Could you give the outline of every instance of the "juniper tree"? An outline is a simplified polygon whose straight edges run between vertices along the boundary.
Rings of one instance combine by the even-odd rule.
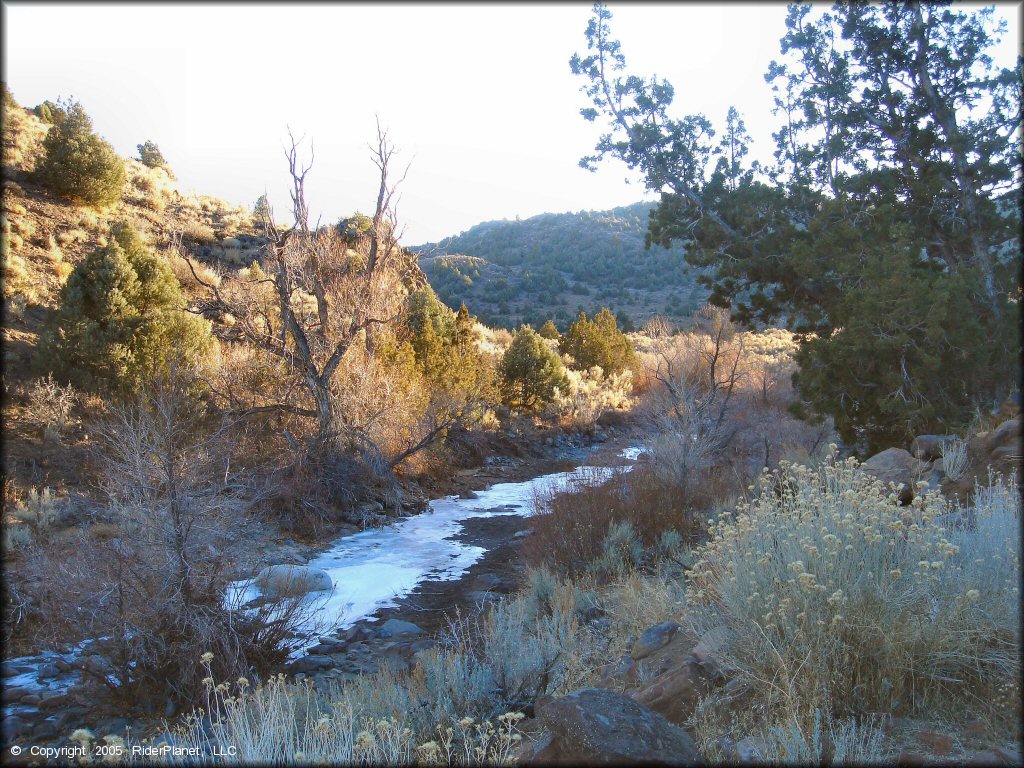
[[[956,11],[937,5],[884,3],[879,5],[839,4],[826,11],[806,5],[789,6],[780,60],[771,64],[765,78],[774,90],[778,120],[774,167],[762,170],[743,162],[748,145],[739,111],[729,110],[725,140],[715,145],[713,124],[702,114],[669,115],[676,91],[667,81],[628,75],[620,43],[611,37],[608,8],[598,3],[586,32],[588,53],[573,55],[570,65],[594,105],[582,111],[587,120],[605,119],[608,129],[581,165],[593,169],[601,159],[614,156],[644,174],[648,188],[662,195],[649,223],[648,243],[683,243],[691,265],[710,268],[711,303],[732,308],[735,318],[751,325],[783,321],[801,335],[799,392],[809,408],[833,416],[843,437],[867,450],[904,441],[916,432],[957,430],[976,407],[1005,396],[1018,374],[1019,214],[1007,196],[1021,183],[1021,59],[1012,67],[996,68],[989,53],[1001,30],[988,10]]]

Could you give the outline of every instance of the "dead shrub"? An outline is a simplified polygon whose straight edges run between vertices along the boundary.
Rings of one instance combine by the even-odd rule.
[[[686,498],[673,484],[664,481],[650,465],[640,465],[631,472],[617,472],[604,482],[596,475],[585,477],[583,481],[550,489],[535,497],[536,514],[530,519],[534,532],[524,543],[524,555],[531,566],[545,564],[572,572],[580,572],[602,556],[604,544],[612,525],[628,523],[645,548],[656,546],[665,531],[677,531],[685,542],[696,542],[704,531],[704,516],[701,511],[713,502],[713,493],[703,492]]]

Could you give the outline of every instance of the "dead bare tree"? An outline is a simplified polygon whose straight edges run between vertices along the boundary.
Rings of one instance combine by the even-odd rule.
[[[290,134],[290,147],[286,152],[292,184],[291,193],[293,224],[282,232],[266,211],[262,222],[268,243],[262,267],[237,275],[225,275],[218,285],[201,277],[190,259],[189,264],[195,278],[209,293],[198,310],[234,319],[228,337],[242,340],[281,362],[301,385],[302,397],[250,407],[248,413],[285,412],[316,421],[316,445],[330,457],[357,456],[379,476],[387,475],[396,463],[431,443],[418,437],[394,456],[385,456],[372,438],[363,408],[355,407],[339,391],[338,374],[356,348],[369,349],[374,331],[395,321],[402,312],[411,286],[417,287],[422,280],[412,258],[399,246],[396,190],[405,177],[393,177],[394,147],[378,122],[377,140],[370,152],[380,178],[375,208],[367,234],[356,246],[333,227],[309,227],[305,182],[312,164],[299,161],[299,142]],[[453,412],[452,424],[462,417]]]
[[[723,453],[737,431],[728,421],[730,405],[745,374],[741,367],[744,350],[744,334],[733,327],[726,310],[706,306],[698,315],[700,330],[683,338],[661,334],[655,340],[655,364],[650,373],[661,387],[655,398],[654,418],[657,423],[661,461],[680,487],[686,487],[695,475]]]

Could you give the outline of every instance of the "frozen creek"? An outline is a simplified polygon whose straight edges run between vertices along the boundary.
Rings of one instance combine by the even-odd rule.
[[[618,467],[583,465],[571,471],[546,474],[521,482],[497,483],[469,498],[450,496],[432,501],[423,513],[398,520],[394,524],[341,538],[305,565],[328,572],[334,585],[331,592],[313,593],[308,598],[322,623],[329,626],[329,632],[341,631],[360,621],[375,621],[375,613],[394,606],[423,582],[457,580],[487,553],[483,548],[465,544],[453,538],[461,531],[461,523],[471,518],[511,515],[531,516],[535,494],[576,482],[602,482],[617,470],[628,471],[644,449],[635,446],[618,453]],[[37,655],[6,659],[3,663],[4,715],[16,714],[29,721],[40,717],[39,700],[62,696],[82,675],[74,666],[89,644],[88,640],[61,653],[49,650]],[[257,588],[248,581],[235,583],[228,596],[228,602],[240,605],[260,596]],[[293,659],[301,656],[322,638],[311,635],[293,653]]]
[[[335,631],[344,629],[360,621],[374,621],[375,612],[392,607],[424,581],[445,581],[458,579],[486,553],[483,548],[464,544],[452,538],[460,531],[462,522],[471,518],[513,514],[527,516],[533,513],[533,501],[536,493],[575,482],[600,482],[609,477],[616,467],[583,465],[571,471],[543,475],[521,482],[499,483],[477,493],[475,498],[445,497],[432,501],[424,512],[387,526],[344,537],[305,565],[328,572],[334,585],[331,593],[313,593],[308,597],[321,620]],[[231,599],[243,604],[259,596],[259,589],[249,582],[237,582]],[[620,452],[620,470],[628,470],[643,448],[632,447]],[[317,642],[318,637],[312,637],[293,653],[293,658]]]

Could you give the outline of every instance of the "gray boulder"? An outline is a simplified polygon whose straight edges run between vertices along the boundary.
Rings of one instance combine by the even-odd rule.
[[[273,565],[261,570],[256,577],[255,582],[265,596],[272,597],[283,597],[296,596],[314,592],[329,590],[334,586],[331,578],[325,571],[307,566],[293,565]]]
[[[424,630],[413,623],[393,618],[385,621],[378,631],[378,636],[382,638],[388,638],[403,635],[417,635],[424,634]]]
[[[633,645],[630,654],[635,661],[641,659],[653,653],[668,644],[678,630],[682,628],[680,624],[676,622],[665,621],[652,626],[643,632]]]
[[[862,464],[862,470],[887,484],[892,483],[903,486],[899,494],[900,503],[907,504],[914,498],[916,489],[915,484],[925,473],[928,465],[912,456],[908,451],[898,448],[890,448],[871,457]]]
[[[608,690],[589,688],[574,692],[545,704],[539,713],[543,726],[556,736],[559,756],[570,763],[627,764],[700,765],[704,761],[693,738],[685,731],[667,721],[663,716],[644,707],[628,697]]]

